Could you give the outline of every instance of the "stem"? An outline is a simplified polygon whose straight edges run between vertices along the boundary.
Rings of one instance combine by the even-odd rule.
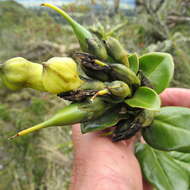
[[[89,100],[94,101],[94,99],[98,96],[100,96],[105,95],[109,93],[108,89],[104,89],[99,91]]]
[[[94,63],[98,65],[103,67],[108,66],[108,65],[99,60],[96,59],[95,61],[94,59]]]

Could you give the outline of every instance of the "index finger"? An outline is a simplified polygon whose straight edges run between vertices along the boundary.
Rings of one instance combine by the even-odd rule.
[[[167,88],[165,91],[160,94],[161,99],[162,101],[162,105],[165,106],[175,106],[190,107],[190,89],[178,88]]]

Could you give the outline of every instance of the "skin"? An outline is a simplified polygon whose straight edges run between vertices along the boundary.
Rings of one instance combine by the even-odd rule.
[[[152,186],[143,179],[138,162],[134,154],[134,147],[135,137],[128,140],[121,141],[114,144],[109,137],[105,137],[101,136],[101,132],[90,133],[82,135],[80,131],[80,125],[79,124],[72,126],[74,149],[74,156],[73,171],[72,182],[69,190],[136,190],[152,190]],[[168,88],[161,94],[162,106],[177,106],[190,107],[190,90],[186,89],[174,88]]]

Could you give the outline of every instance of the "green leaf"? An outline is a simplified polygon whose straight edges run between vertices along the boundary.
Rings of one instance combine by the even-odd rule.
[[[146,142],[153,147],[157,149],[169,151],[189,152],[190,154],[190,110],[189,108],[177,107],[165,107],[161,108],[160,113],[156,115],[154,120],[150,127],[144,128],[142,132],[143,132],[143,136]]]
[[[132,98],[128,99],[125,100],[125,103],[129,105],[131,107],[137,108],[141,108],[151,110],[159,110],[161,102],[159,97],[155,91],[147,87],[139,87]]]
[[[172,151],[168,152],[169,155],[175,159],[181,161],[185,162],[190,163],[190,153],[184,153],[175,151]]]
[[[173,76],[174,70],[174,66],[173,59],[171,55],[166,53],[152,52],[154,53],[149,53],[144,55],[139,58],[140,68],[144,74],[150,81],[154,88],[157,93],[161,93],[164,89],[168,87],[171,80]]]
[[[190,163],[185,162],[175,159],[173,159],[176,163],[177,164],[182,168],[183,168],[184,172],[185,170],[190,179]]]
[[[138,56],[135,52],[134,54],[132,54],[128,57],[130,68],[134,73],[137,73],[139,69],[139,61]]]
[[[98,118],[94,120],[88,121],[90,122],[85,122],[81,123],[81,132],[83,133],[87,133],[89,132],[102,130],[112,126],[116,125],[121,118],[121,115],[117,113],[120,111],[117,109],[113,109],[115,110],[110,110]]]
[[[148,181],[153,185],[154,185],[157,190],[184,190],[188,190],[189,184],[189,178],[186,172],[179,165],[174,162],[172,158],[167,155],[167,153],[160,151],[155,150],[146,144],[142,144],[138,143],[136,147],[136,155],[139,161],[143,174]]]
[[[178,165],[184,169],[184,171],[186,171],[190,179],[190,153],[183,153],[175,151],[169,151],[171,152],[167,152],[167,153]]]

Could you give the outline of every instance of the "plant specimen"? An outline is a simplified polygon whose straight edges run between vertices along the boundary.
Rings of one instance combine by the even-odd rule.
[[[174,68],[173,60],[171,55],[167,53],[154,52],[139,56],[135,53],[128,53],[117,39],[112,36],[113,31],[106,33],[100,26],[91,30],[88,30],[75,21],[66,13],[62,10],[50,4],[42,4],[51,8],[60,13],[71,26],[79,42],[81,48],[81,52],[75,52],[72,58],[66,57],[55,57],[50,59],[44,63],[34,63],[20,57],[10,59],[4,63],[0,65],[0,76],[5,86],[13,90],[18,90],[24,88],[32,88],[41,91],[52,93],[57,95],[61,98],[71,101],[71,104],[65,107],[47,120],[41,123],[17,133],[13,138],[17,136],[21,136],[40,129],[52,126],[62,126],[77,123],[81,123],[81,132],[84,133],[106,129],[110,129],[109,135],[111,135],[114,142],[130,138],[140,131],[147,144],[143,144],[139,141],[136,145],[136,155],[139,160],[143,173],[147,180],[154,185],[157,190],[184,190],[189,189],[190,184],[189,180],[190,170],[188,165],[190,148],[190,133],[189,129],[190,121],[190,109],[181,107],[161,107],[161,103],[159,95],[164,89],[168,87],[173,76]],[[176,182],[175,178],[179,179],[180,183]],[[182,156],[185,160],[181,161]]]

